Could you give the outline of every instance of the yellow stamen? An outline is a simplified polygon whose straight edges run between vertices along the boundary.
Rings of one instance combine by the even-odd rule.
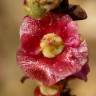
[[[49,33],[49,34],[44,35],[40,43],[40,45],[43,55],[48,58],[54,58],[55,57],[63,51],[64,47],[64,43],[61,37],[53,33]]]

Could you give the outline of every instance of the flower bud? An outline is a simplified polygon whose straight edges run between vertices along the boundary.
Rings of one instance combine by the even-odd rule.
[[[24,6],[25,10],[29,16],[32,16],[34,18],[38,18],[42,17],[45,13],[53,9],[57,8],[58,5],[59,7],[59,5],[62,0],[24,0]]]

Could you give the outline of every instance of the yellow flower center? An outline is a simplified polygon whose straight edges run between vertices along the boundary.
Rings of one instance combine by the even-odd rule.
[[[53,33],[49,33],[45,35],[44,35],[42,39],[41,40],[40,45],[43,55],[48,58],[54,58],[55,57],[63,51],[64,47],[64,43],[61,37]]]

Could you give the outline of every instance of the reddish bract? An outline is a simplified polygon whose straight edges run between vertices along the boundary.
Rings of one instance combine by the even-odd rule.
[[[88,59],[88,51],[87,46],[85,41],[81,41],[78,32],[78,28],[77,26],[68,15],[66,15],[49,13],[41,19],[35,20],[30,17],[31,16],[26,16],[23,20],[22,24],[20,28],[20,36],[21,44],[20,48],[17,53],[17,60],[19,64],[24,71],[30,78],[38,80],[49,86],[54,84],[63,79],[65,79],[69,76],[73,75],[79,72],[86,63],[87,63]],[[61,37],[63,39],[64,43],[64,48],[63,52],[54,58],[49,59],[49,58],[44,57],[43,55],[40,51],[40,41],[45,34],[47,34],[48,33],[54,33]]]

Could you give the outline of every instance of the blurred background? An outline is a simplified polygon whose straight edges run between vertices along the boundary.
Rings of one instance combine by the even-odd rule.
[[[21,77],[24,75],[20,69],[17,65],[16,60],[16,49],[18,48],[19,44],[19,30],[20,24],[24,15],[24,12],[22,4],[22,0],[0,0],[0,96],[34,96],[33,94],[33,90],[35,86],[34,83],[34,81],[29,80],[22,84],[20,82]],[[70,3],[79,4],[85,9],[88,15],[88,19],[82,21],[78,21],[79,28],[80,32],[87,40],[89,49],[90,59],[90,63],[91,71],[89,75],[88,76],[88,81],[86,82],[79,80],[74,80],[70,82],[69,86],[72,88],[72,92],[78,96],[96,96],[96,0],[70,0]]]

